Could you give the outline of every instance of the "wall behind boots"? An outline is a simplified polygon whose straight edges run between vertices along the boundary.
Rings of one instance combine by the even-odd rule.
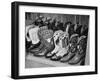
[[[10,64],[11,60],[11,2],[15,1],[13,0],[1,0],[0,3],[0,81],[12,81],[14,80],[10,78],[10,72],[11,70],[10,71],[11,62]],[[95,6],[98,6],[98,14],[100,14],[100,4],[100,0],[22,0],[20,1],[36,2],[49,3],[64,4],[79,5]],[[48,81],[46,80],[50,81],[52,80],[53,81],[95,81],[93,80],[98,81],[100,80],[100,74],[97,75],[90,75],[76,76],[60,77],[47,78],[31,79],[26,79],[26,81]],[[98,17],[98,22],[100,22],[100,15]],[[99,49],[98,56],[99,58],[100,56],[100,51]],[[98,41],[100,41],[100,38],[98,38]],[[98,66],[100,67],[100,62]],[[98,29],[99,32],[100,28],[98,28]],[[99,23],[98,27],[100,26],[100,25]],[[98,45],[100,45],[99,42]],[[100,60],[100,59],[98,60],[99,62]],[[99,46],[98,48],[100,48]],[[100,35],[100,32],[99,33]]]

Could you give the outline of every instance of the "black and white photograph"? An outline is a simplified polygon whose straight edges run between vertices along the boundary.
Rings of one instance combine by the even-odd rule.
[[[80,75],[97,74],[97,7],[91,6],[71,5],[51,4],[45,3],[17,2],[13,2],[12,5],[12,48],[11,67],[11,77],[15,79],[36,78],[48,77],[65,76]]]
[[[25,60],[25,68],[33,68],[48,67],[69,66],[74,65],[72,66],[77,66],[89,65],[89,50],[87,44],[89,40],[88,38],[89,22],[89,15],[66,14],[40,13],[26,12],[25,15],[25,49],[26,53]]]

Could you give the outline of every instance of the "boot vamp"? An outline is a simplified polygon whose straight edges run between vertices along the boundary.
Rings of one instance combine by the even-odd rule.
[[[70,53],[61,58],[62,63],[64,61],[68,62],[66,61],[70,60],[75,54],[74,53]]]
[[[63,49],[59,49],[61,50],[55,55],[63,57],[67,52],[67,49],[65,48],[61,48]]]
[[[84,54],[79,55],[81,54],[77,54],[67,63],[71,64],[75,64],[79,63],[82,58],[84,58]]]
[[[61,59],[61,56],[57,56],[55,55],[51,57],[51,60],[53,60],[57,61]]]

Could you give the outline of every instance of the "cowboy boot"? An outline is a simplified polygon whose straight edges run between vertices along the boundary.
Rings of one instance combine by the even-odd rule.
[[[52,61],[58,61],[63,57],[59,56],[58,57],[56,54],[54,55],[50,58]]]
[[[60,60],[62,62],[67,62],[75,56],[75,53],[71,53],[71,52],[63,56]]]
[[[67,62],[75,56],[77,50],[76,46],[72,44],[70,48],[70,45],[67,53],[68,54],[66,54],[59,60],[62,62]]]
[[[44,49],[40,50],[41,52],[35,55],[39,56],[43,56],[48,57],[47,54],[48,54],[54,49],[54,45],[53,45],[49,43],[48,42],[48,46],[44,46]]]
[[[28,50],[30,51],[28,52],[33,53],[37,51],[41,51],[39,50],[43,49],[44,45],[41,43],[42,44],[35,45]]]
[[[52,44],[49,48],[46,48],[46,50],[44,54],[46,58],[49,58],[50,56],[51,51],[55,48],[54,47]]]
[[[73,65],[78,63],[83,59],[85,58],[86,52],[86,40],[87,42],[86,36],[82,36],[79,38],[78,47],[77,45],[78,50],[76,54],[68,63]]]
[[[51,58],[51,60],[57,61],[61,59],[63,56],[67,54],[67,48],[60,48],[59,51],[54,54],[53,55]]]
[[[52,52],[46,54],[46,58],[50,58],[56,54],[57,53],[50,53]]]
[[[51,38],[50,45],[48,45],[47,50],[45,53],[45,57],[48,58],[49,58],[54,54],[51,53],[54,49],[55,48],[53,38]]]
[[[85,54],[81,54],[77,53],[71,60],[70,59],[68,63],[72,65],[77,64],[83,59],[85,58]]]
[[[40,57],[44,57],[44,53],[47,51],[46,48],[43,48],[43,49],[39,51],[34,53],[34,56]]]
[[[42,29],[44,28],[40,28],[38,32],[38,35],[41,42],[41,46],[39,47],[39,51],[33,54],[36,56],[45,56],[45,55],[49,50],[50,52],[51,47],[52,49],[52,44],[47,40],[50,39],[52,37],[53,33],[53,31],[52,30],[44,29],[46,28]],[[41,31],[40,32],[40,30],[41,30]]]
[[[75,37],[71,37],[71,43],[69,43],[68,48],[68,53],[61,58],[60,61],[63,62],[67,62],[72,59],[75,55],[77,51],[77,39],[76,41],[77,37],[75,40]],[[77,36],[77,35],[76,34],[76,36]]]

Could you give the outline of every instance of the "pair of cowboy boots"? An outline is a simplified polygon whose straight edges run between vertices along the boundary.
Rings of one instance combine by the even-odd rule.
[[[72,65],[77,64],[85,59],[86,52],[87,40],[86,36],[81,36],[79,39],[76,52],[73,53],[71,52],[67,55],[63,57],[60,61],[63,62],[67,62]]]
[[[49,52],[54,49],[54,45],[52,39],[53,31],[52,30],[48,30],[48,28],[44,26],[45,27],[41,27],[38,32],[38,35],[40,40],[40,44],[37,48],[33,49],[30,50],[31,54],[32,52],[34,56],[41,56],[39,57],[44,56]]]
[[[51,53],[47,54],[48,58],[50,58],[51,60],[53,60],[53,61],[59,61],[63,57],[63,55],[65,55],[67,53],[67,50],[68,50],[68,42],[69,42],[69,36],[68,36],[68,33],[59,31],[58,33],[54,34],[55,48]],[[56,40],[56,38],[58,39]],[[57,37],[57,36],[59,36]],[[61,34],[60,33],[61,33]],[[59,35],[60,34],[60,35]],[[56,41],[55,40],[56,40]]]
[[[78,39],[79,38],[78,34],[73,34],[70,38],[68,47],[68,51],[67,54],[66,54],[59,60],[62,62],[67,62],[74,57],[77,51],[77,47]]]
[[[71,59],[75,54],[77,49],[77,42],[78,42],[78,34],[74,34],[71,36],[70,40],[68,39],[68,36],[66,36],[64,38],[67,37],[68,40],[65,40],[66,44],[65,43],[61,45],[65,45],[66,47],[65,47],[64,48],[62,47],[62,48],[58,49],[58,51],[54,53],[53,53],[52,52],[48,54],[48,55],[51,60],[58,61],[60,60],[62,62],[66,61],[68,59],[68,60]],[[61,38],[63,38],[63,36]],[[59,37],[60,38],[60,37]]]
[[[68,51],[68,46],[69,38],[68,33],[66,33],[64,32],[59,38],[59,47],[60,47],[58,51],[57,50],[56,54],[54,54],[51,58],[51,60],[58,61],[64,56],[62,55],[65,55]]]

